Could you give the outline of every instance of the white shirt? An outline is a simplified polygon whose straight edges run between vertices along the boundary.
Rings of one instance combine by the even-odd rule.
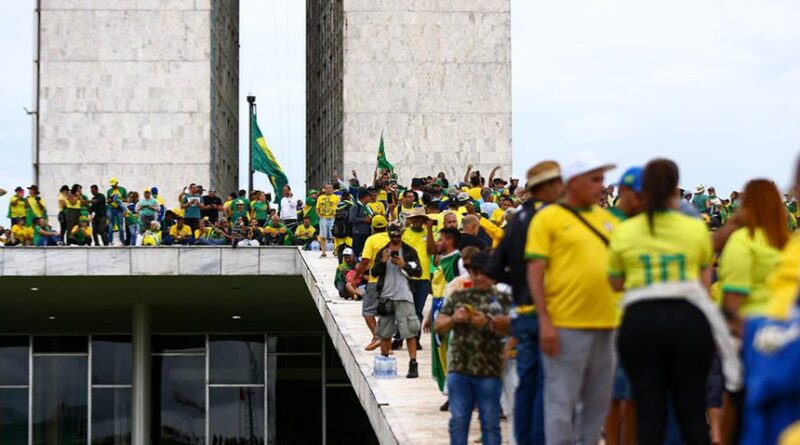
[[[280,203],[281,204],[280,215],[281,220],[296,220],[297,216],[296,203],[294,197],[282,197]]]

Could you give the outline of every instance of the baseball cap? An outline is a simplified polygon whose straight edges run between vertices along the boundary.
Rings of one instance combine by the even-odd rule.
[[[576,153],[567,160],[562,166],[562,177],[565,183],[578,176],[598,170],[607,171],[616,168],[616,164],[605,162],[594,151],[584,150]]]
[[[343,256],[352,256],[354,253],[353,249],[348,247],[343,250]]]
[[[627,187],[637,192],[642,192],[642,183],[643,169],[640,167],[631,167],[623,173],[618,185],[621,187]]]
[[[538,185],[561,177],[561,169],[558,163],[554,161],[549,160],[543,161],[536,164],[529,169],[527,173],[527,188],[530,189]]]
[[[466,192],[459,192],[457,196],[457,200],[460,202],[465,202],[463,203],[470,201],[471,198],[470,197]]]
[[[17,186],[14,191],[16,192],[23,191],[25,190],[20,186]]]
[[[520,177],[515,175],[511,175],[510,177],[510,181],[519,181],[520,179]]]
[[[387,221],[385,217],[381,215],[377,215],[372,218],[372,220],[371,224],[372,228],[380,229],[388,227],[387,226]]]
[[[155,194],[159,194],[157,193],[159,192],[157,187],[151,187],[151,193]]]
[[[113,186],[118,184],[118,179],[116,177],[112,177],[110,180],[110,184]]]

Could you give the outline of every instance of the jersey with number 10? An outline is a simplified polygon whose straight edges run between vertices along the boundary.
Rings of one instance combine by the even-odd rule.
[[[652,233],[645,213],[641,214],[620,224],[612,234],[609,250],[609,273],[613,276],[624,276],[626,289],[645,287],[657,283],[694,281],[698,279],[700,270],[711,263],[713,252],[711,238],[707,228],[701,220],[689,217],[674,211],[667,211],[654,214]]]

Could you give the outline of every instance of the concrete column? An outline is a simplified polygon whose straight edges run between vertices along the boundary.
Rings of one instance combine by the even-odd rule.
[[[151,415],[150,411],[151,381],[151,361],[150,308],[144,303],[140,301],[134,304],[132,315],[133,380],[132,385],[133,404],[132,411],[132,445],[148,445],[150,441],[150,423]]]

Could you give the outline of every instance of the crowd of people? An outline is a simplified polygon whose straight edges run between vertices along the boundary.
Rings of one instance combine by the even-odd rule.
[[[299,245],[336,260],[335,286],[341,298],[361,301],[363,318],[372,335],[364,349],[388,356],[405,345],[410,359],[405,377],[418,378],[417,350],[431,347],[432,373],[451,417],[449,428],[452,444],[466,444],[473,409],[479,410],[482,442],[489,445],[501,443],[501,418],[507,418],[512,444],[597,444],[602,436],[607,444],[663,444],[774,443],[789,425],[800,418],[799,387],[782,392],[764,390],[764,357],[793,339],[764,350],[748,348],[756,320],[786,321],[796,317],[800,240],[789,237],[797,225],[800,164],[796,188],[783,196],[772,181],[755,178],[725,200],[701,183],[691,190],[681,189],[677,164],[665,158],[627,169],[618,182],[606,186],[606,172],[616,167],[589,152],[580,152],[562,162],[542,161],[529,169],[524,185],[518,177],[500,178],[496,167],[487,177],[469,165],[463,178],[452,180],[444,174],[413,178],[405,188],[391,171],[378,171],[369,183],[362,183],[354,171],[348,180],[334,174],[329,183],[297,200],[287,184],[274,204],[269,192],[240,190],[224,197],[195,183],[186,187],[170,209],[156,187],[130,192],[113,177],[105,194],[94,184],[86,196],[81,185],[63,186],[58,197],[58,230],[53,227],[36,185],[15,188],[8,211],[11,227],[0,231],[3,246],[118,245],[228,245],[232,246]],[[780,416],[771,411],[782,394],[795,394]],[[773,398],[764,404],[765,391]]]

